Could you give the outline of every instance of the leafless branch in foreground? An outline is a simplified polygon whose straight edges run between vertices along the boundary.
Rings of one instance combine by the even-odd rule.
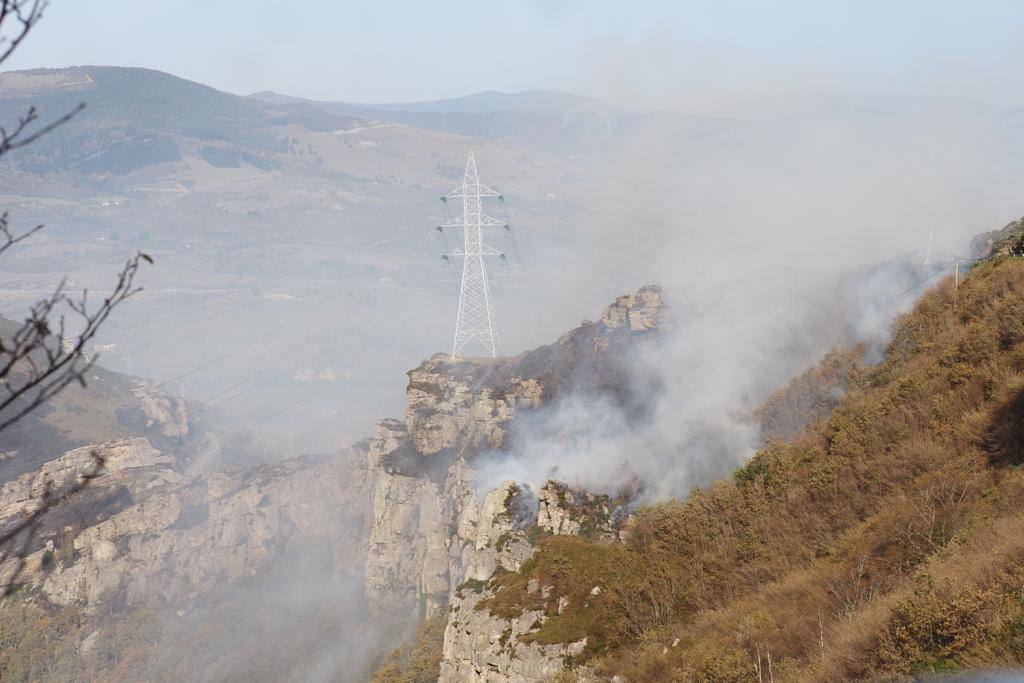
[[[48,4],[48,0],[0,0],[0,66],[10,57],[41,19]],[[35,106],[30,107],[25,115],[21,116],[15,126],[9,129],[0,125],[0,156],[13,150],[30,144],[51,131],[69,121],[85,108],[85,103],[79,103],[75,108],[40,128],[32,126],[39,120],[39,113]]]
[[[78,104],[75,108],[53,121],[40,128],[30,130],[33,123],[37,121],[39,117],[38,111],[34,106],[29,108],[28,112],[20,118],[15,128],[9,131],[5,127],[0,127],[0,155],[30,144],[51,131],[69,121],[85,108],[85,102]]]
[[[114,309],[125,300],[140,290],[133,284],[141,261],[153,262],[147,254],[139,253],[126,262],[119,274],[114,289],[95,309],[91,310],[88,301],[88,290],[83,290],[79,296],[73,297],[65,292],[65,281],[61,282],[50,296],[34,304],[24,322],[8,339],[0,339],[0,431],[8,427],[76,381],[85,387],[87,374],[95,360],[87,355],[86,348]],[[81,329],[72,339],[66,339],[67,315],[60,310],[66,308]],[[54,316],[58,316],[55,329],[51,327]]]
[[[3,243],[0,243],[0,256],[11,247],[29,237],[42,229],[43,225],[38,225],[20,234],[16,234],[10,229],[8,217],[8,213],[5,211],[0,216],[0,239]]]
[[[74,381],[84,385],[94,362],[86,353],[87,346],[116,307],[139,290],[133,282],[142,261],[153,263],[149,256],[140,252],[128,260],[118,274],[113,290],[97,305],[90,305],[87,289],[75,296],[66,291],[66,281],[62,281],[50,295],[33,305],[23,323],[0,337],[0,431],[4,430],[57,395]],[[106,463],[103,456],[93,451],[91,467],[72,482],[58,486],[51,480],[45,481],[36,505],[25,512],[23,518],[0,529],[0,566],[13,566],[13,570],[0,586],[0,601],[16,590],[34,539],[47,514],[83,490],[102,474]],[[48,0],[0,0],[0,65],[7,61],[39,21],[48,5]],[[53,121],[41,125],[38,109],[33,106],[10,128],[0,126],[0,156],[31,144],[73,118],[86,106],[82,103]],[[0,255],[40,230],[40,224],[19,233],[11,228],[7,212],[0,215]],[[69,339],[66,334],[71,326],[77,331]]]
[[[36,24],[42,18],[43,12],[48,5],[48,0],[0,0],[0,65],[14,52]],[[7,31],[13,26],[13,30],[8,36]]]

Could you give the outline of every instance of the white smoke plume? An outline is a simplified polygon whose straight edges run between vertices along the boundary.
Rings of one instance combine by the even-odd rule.
[[[909,307],[925,287],[937,281],[938,268],[924,269],[898,259],[873,268],[833,274],[791,270],[756,271],[735,279],[701,287],[674,288],[667,291],[671,322],[658,346],[642,347],[633,362],[637,376],[660,378],[650,413],[638,419],[608,399],[573,393],[536,413],[521,415],[512,450],[487,453],[478,463],[480,489],[486,489],[511,478],[537,488],[550,478],[592,490],[612,492],[635,476],[642,482],[645,502],[686,495],[695,486],[704,485],[742,464],[761,444],[760,428],[751,414],[770,394],[813,363],[833,345],[864,346],[868,362],[880,360],[895,315]]]

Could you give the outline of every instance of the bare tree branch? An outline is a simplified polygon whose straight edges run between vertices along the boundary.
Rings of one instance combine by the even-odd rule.
[[[0,126],[0,155],[30,144],[51,131],[69,121],[86,107],[85,102],[81,102],[73,109],[57,119],[36,130],[29,132],[29,128],[38,118],[38,112],[34,106],[29,109],[26,115],[20,118],[17,126],[10,132]]]
[[[39,21],[48,5],[48,0],[0,0],[0,66],[4,63],[20,45]],[[57,119],[35,130],[30,130],[39,117],[39,113],[35,106],[30,107],[27,113],[19,119],[12,131],[0,126],[0,156],[6,153],[30,144],[75,117],[85,106],[84,101]]]
[[[95,361],[86,354],[87,344],[93,339],[114,308],[139,290],[133,283],[141,261],[152,261],[146,254],[139,253],[127,261],[119,274],[113,291],[92,311],[88,304],[88,291],[84,289],[78,300],[65,293],[65,282],[61,282],[52,294],[34,305],[23,323],[7,341],[0,340],[0,432],[40,406],[73,382],[85,385],[85,377]],[[51,328],[50,318],[65,305],[78,320],[82,328],[72,342],[63,338],[66,322],[63,313],[59,318],[59,326],[56,334]]]
[[[8,213],[4,212],[0,217],[0,233],[4,242],[0,246],[0,256],[11,247],[42,229],[43,225],[37,225],[33,228],[21,234],[16,234],[9,228]]]
[[[0,5],[0,29],[7,28],[14,22],[14,30],[11,38],[4,34],[0,34],[0,64],[7,60],[27,36],[31,30],[42,17],[44,11],[48,4],[48,0],[1,0]]]
[[[133,281],[142,261],[153,263],[149,256],[140,252],[128,260],[118,274],[113,290],[96,306],[90,305],[86,289],[77,297],[66,292],[66,281],[60,282],[52,293],[32,306],[24,322],[7,338],[0,338],[0,431],[4,430],[57,395],[75,381],[85,387],[87,374],[96,360],[87,355],[86,348],[115,308],[139,290]],[[34,539],[47,514],[90,485],[104,471],[105,459],[98,452],[92,452],[92,467],[80,474],[74,482],[58,487],[50,480],[44,481],[38,504],[20,520],[0,530],[0,567],[9,567],[13,558],[13,569],[1,585],[0,601],[16,590]],[[42,17],[49,0],[0,0],[0,66],[12,55]],[[39,125],[39,112],[33,105],[11,130],[0,126],[0,156],[31,144],[73,118],[86,106],[81,102],[77,107],[45,125]],[[0,255],[40,230],[41,224],[20,233],[11,229],[7,213],[0,214]],[[78,331],[71,341],[67,337],[68,317]]]

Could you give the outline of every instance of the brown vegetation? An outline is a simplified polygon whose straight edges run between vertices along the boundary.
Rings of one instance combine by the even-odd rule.
[[[879,367],[862,370],[836,353],[806,379],[843,377],[847,392],[837,409],[791,442],[772,442],[732,477],[692,496],[641,510],[635,517],[627,545],[550,537],[521,572],[501,575],[491,581],[498,593],[485,604],[500,615],[542,606],[537,594],[526,591],[531,577],[569,601],[560,615],[548,600],[548,619],[531,637],[545,643],[589,638],[583,658],[607,673],[622,673],[631,681],[698,680],[754,680],[776,676],[781,680],[846,680],[1024,663],[1024,410],[1024,260],[1003,258],[981,264],[957,290],[946,281],[898,322],[889,352]],[[805,390],[803,396],[830,396]]]
[[[433,683],[438,680],[446,620],[443,614],[421,621],[417,632],[400,647],[395,649],[386,659],[373,677],[373,683]]]
[[[754,413],[760,424],[763,438],[767,441],[778,439],[791,439],[800,435],[811,422],[828,417],[840,404],[847,389],[861,380],[867,372],[862,361],[863,349],[833,349],[817,364],[776,392]]]

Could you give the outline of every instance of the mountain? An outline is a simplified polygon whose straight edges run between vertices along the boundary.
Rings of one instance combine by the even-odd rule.
[[[16,602],[0,613],[0,633],[11,646],[0,651],[0,673],[5,678],[183,678],[198,669],[217,677],[245,675],[262,681],[315,676],[357,680],[413,615],[444,615],[451,594],[466,577],[479,582],[529,548],[510,534],[526,521],[505,514],[511,503],[530,505],[527,493],[506,485],[478,500],[472,484],[472,464],[492,449],[512,449],[517,426],[559,396],[581,392],[635,405],[629,359],[657,340],[665,306],[658,289],[649,286],[608,306],[597,323],[586,322],[550,345],[510,358],[455,361],[439,355],[409,372],[405,420],[381,420],[373,437],[336,453],[296,457],[272,464],[226,469],[198,469],[204,451],[216,447],[221,435],[202,432],[170,445],[140,433],[75,449],[5,483],[0,491],[0,529],[14,523],[37,504],[39,491],[48,478],[60,487],[88,469],[92,450],[106,456],[106,471],[53,515],[31,536]],[[238,614],[245,614],[246,634],[236,634]],[[0,569],[9,577],[12,557]]]
[[[605,102],[586,97],[550,91],[534,90],[515,93],[483,92],[445,100],[412,103],[360,104],[306,100],[270,92],[255,93],[251,97],[259,101],[278,103],[300,103],[316,107],[324,111],[389,121],[426,129],[501,140],[533,149],[562,153],[575,152],[579,146],[601,140],[623,120],[629,117],[628,112]]]
[[[841,386],[844,396],[830,409],[806,413],[812,420],[794,438],[770,442],[733,475],[684,499],[635,509],[613,543],[583,532],[580,525],[542,537],[534,554],[517,568],[457,592],[444,638],[441,681],[467,680],[493,670],[495,680],[526,681],[537,671],[537,652],[558,653],[558,663],[580,676],[640,681],[683,680],[746,680],[757,674],[812,681],[883,679],[1023,666],[1020,625],[1024,619],[1024,562],[1021,455],[1023,447],[1019,316],[1024,307],[1024,260],[1002,253],[1022,239],[1024,221],[1013,222],[958,287],[949,277],[899,320],[884,360],[870,368],[830,358],[782,391],[773,405],[808,406],[800,395],[825,396]],[[563,495],[560,514],[585,520],[594,508]]]
[[[947,277],[899,319],[884,353],[875,363],[864,348],[831,352],[751,415],[690,417],[698,442],[662,442],[681,394],[666,364],[681,361],[677,344],[699,332],[700,318],[669,304],[661,288],[649,286],[624,295],[552,343],[512,357],[454,360],[440,353],[409,371],[404,418],[380,420],[373,436],[339,451],[227,468],[207,456],[223,435],[196,427],[197,405],[186,408],[185,439],[135,433],[73,449],[5,482],[0,494],[0,527],[21,518],[46,480],[73,481],[99,449],[107,456],[107,471],[37,531],[16,598],[0,614],[0,668],[5,678],[189,678],[190,671],[271,680],[314,677],[394,682],[416,670],[445,682],[482,679],[523,683],[557,675],[652,681],[679,678],[745,679],[760,668],[800,680],[841,680],[1020,665],[1021,572],[1021,373],[1019,317],[1024,307],[1024,261],[1012,254],[1024,237],[1024,219],[978,239],[977,264],[958,284]],[[746,432],[758,418],[769,441],[736,469],[728,458],[708,459],[716,432]],[[650,497],[660,482],[702,460],[691,495],[667,500]],[[578,455],[590,470],[609,470],[604,488],[560,479]],[[529,458],[539,447],[546,456],[538,472]],[[99,413],[119,414],[110,401],[92,406]]]
[[[442,257],[455,251],[459,235],[435,229],[460,209],[437,200],[460,182],[469,150],[475,151],[483,182],[502,191],[506,201],[486,208],[513,228],[486,237],[506,256],[488,268],[501,337],[509,353],[533,348],[572,326],[580,310],[593,310],[611,297],[655,278],[675,287],[708,289],[772,269],[797,292],[825,291],[821,279],[849,281],[867,265],[924,248],[933,223],[937,250],[951,251],[980,229],[1019,212],[1017,179],[1024,170],[1024,137],[1017,110],[927,99],[917,104],[882,105],[879,97],[833,98],[826,111],[793,105],[761,118],[754,105],[729,117],[703,117],[675,111],[632,112],[578,96],[544,92],[485,94],[421,104],[359,105],[241,97],[148,69],[84,66],[0,74],[0,111],[9,122],[36,103],[45,122],[85,101],[88,105],[74,120],[6,159],[0,178],[0,203],[16,226],[44,224],[47,229],[12,251],[0,266],[0,312],[13,318],[66,273],[73,288],[103,291],[121,261],[139,248],[157,258],[140,294],[103,332],[103,363],[113,371],[154,379],[179,396],[219,403],[227,427],[240,422],[265,439],[261,451],[327,450],[365,435],[378,415],[400,410],[401,373],[424,355],[449,348],[457,305],[457,272]]]
[[[359,122],[351,117],[331,116],[316,108],[300,105],[269,106],[145,68],[78,67],[60,70],[38,70],[0,74],[0,118],[15,119],[33,105],[43,118],[53,119],[71,110],[81,102],[87,102],[90,108],[31,147],[11,154],[11,161],[15,166],[38,172],[72,169],[90,173],[125,174],[151,164],[181,161],[183,151],[198,153],[216,165],[238,165],[240,155],[248,162],[258,166],[268,153],[286,151],[287,142],[270,132],[274,127],[291,124],[320,132],[352,127]],[[187,140],[209,145],[191,150],[179,147]]]
[[[229,422],[277,410],[266,399],[276,394],[282,406],[319,389],[320,407],[271,419],[260,425],[277,434],[280,451],[287,437],[317,449],[356,439],[399,393],[401,382],[380,384],[379,377],[396,377],[422,354],[402,332],[400,319],[416,309],[429,351],[447,347],[455,302],[451,299],[454,276],[440,256],[455,248],[433,229],[446,215],[436,198],[460,182],[468,150],[475,149],[485,181],[506,191],[519,219],[544,233],[564,221],[548,208],[572,203],[573,189],[588,186],[572,165],[512,147],[323,110],[303,103],[270,104],[233,95],[152,70],[88,66],[0,74],[0,116],[12,121],[36,105],[42,122],[52,120],[85,101],[85,110],[28,148],[6,155],[0,193],[13,221],[46,225],[46,230],[5,259],[0,277],[0,306],[12,317],[66,272],[75,286],[103,291],[108,273],[137,248],[157,259],[143,293],[104,332],[104,364],[128,374],[175,380],[172,390],[198,399],[239,394],[225,405]],[[495,296],[510,309],[512,267],[495,277]],[[271,392],[231,390],[247,377]],[[559,330],[565,320],[550,315],[540,329]],[[550,262],[539,259],[532,265],[540,281]],[[510,325],[507,343],[521,343]],[[504,235],[504,248],[512,249],[512,237]]]
[[[578,111],[617,111],[619,107],[588,97],[546,90],[529,90],[513,93],[507,93],[495,91],[484,91],[460,97],[433,101],[378,104],[363,103],[319,102],[292,97],[269,91],[254,93],[250,97],[261,101],[283,103],[301,102],[315,105],[322,108],[347,107],[354,110],[384,112],[449,113],[479,113],[508,112],[563,113]]]

